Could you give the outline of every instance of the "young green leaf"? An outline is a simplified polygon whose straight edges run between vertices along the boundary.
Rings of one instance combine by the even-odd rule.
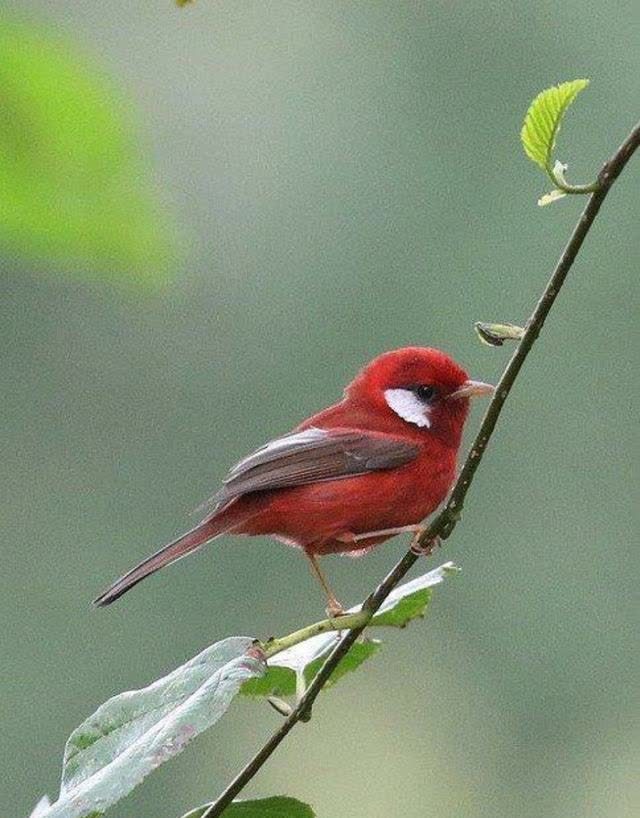
[[[65,41],[31,26],[0,20],[0,84],[3,110],[0,125],[0,249],[44,261],[51,267],[82,270],[82,275],[158,285],[167,279],[177,257],[176,235],[155,194],[143,153],[136,136],[130,107],[88,57],[80,55]]]
[[[565,82],[547,89],[538,94],[527,111],[521,133],[521,139],[526,155],[548,173],[552,173],[551,159],[559,129],[566,110],[580,92],[589,85],[589,79],[578,79],[570,82]]]
[[[264,799],[245,801],[234,801],[224,811],[224,818],[315,818],[315,814],[310,806],[290,797],[278,796]],[[185,814],[182,818],[200,818],[212,804],[205,804]]]
[[[42,814],[41,818],[78,818],[101,813],[125,796],[154,769],[180,752],[190,740],[219,720],[245,681],[264,672],[265,664],[252,639],[245,637],[233,637],[214,644],[174,671],[143,689],[125,692],[110,699],[72,733],[66,744],[60,797],[58,801]]]
[[[244,684],[241,692],[248,695],[265,696],[275,693],[280,696],[295,695],[298,676],[302,675],[307,685],[315,675],[321,665],[342,635],[342,631],[333,631],[319,634],[276,654],[268,660],[268,670],[262,677],[251,679]],[[430,601],[432,587],[442,582],[447,576],[457,573],[458,569],[452,563],[448,562],[428,573],[397,587],[389,596],[371,621],[370,626],[404,627],[413,619],[423,616]],[[365,640],[356,643],[335,669],[326,686],[330,687],[346,674],[354,670],[380,650],[381,644],[378,640]],[[355,613],[361,610],[361,605],[350,609],[347,613]]]

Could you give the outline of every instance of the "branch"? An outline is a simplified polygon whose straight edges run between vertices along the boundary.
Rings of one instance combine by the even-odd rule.
[[[343,614],[337,618],[321,620],[284,636],[267,640],[261,647],[265,659],[269,660],[273,656],[297,645],[323,633],[329,633],[333,631],[345,631],[367,626],[370,622],[372,615],[366,610],[358,610]],[[372,625],[377,624],[373,621]]]
[[[328,632],[350,630],[368,626],[372,614],[365,610],[360,610],[351,613],[347,613],[337,618],[331,618],[320,621],[293,632],[283,637],[270,639],[262,645],[262,651],[266,660],[281,652],[318,635]]]
[[[419,543],[424,546],[449,537],[460,519],[466,496],[493,432],[505,402],[521,369],[537,338],[609,190],[635,151],[640,145],[640,123],[638,123],[617,151],[600,171],[595,188],[528,322],[523,336],[505,369],[448,501],[443,509],[420,536]],[[261,768],[283,740],[298,722],[308,720],[315,700],[333,671],[364,630],[373,615],[418,559],[412,551],[408,551],[362,605],[362,619],[344,635],[331,653],[290,715],[211,806],[202,814],[201,818],[217,818]]]

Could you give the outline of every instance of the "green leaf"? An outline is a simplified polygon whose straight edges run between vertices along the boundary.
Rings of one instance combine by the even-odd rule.
[[[306,687],[320,668],[339,636],[338,632],[332,632],[328,647],[318,655],[314,650],[311,658],[304,660],[298,669],[273,664],[278,660],[279,655],[270,660],[267,672],[263,677],[251,679],[244,683],[241,692],[246,695],[257,696],[268,696],[274,693],[278,696],[292,696],[296,694],[298,673],[302,673]],[[331,687],[345,675],[354,670],[375,654],[383,646],[379,640],[371,639],[366,639],[356,643],[335,669],[326,684],[325,689]]]
[[[308,685],[343,633],[333,631],[320,634],[283,651],[268,659],[268,670],[264,676],[246,681],[242,688],[241,693],[256,696],[266,696],[274,693],[279,696],[295,695],[300,675]],[[428,573],[401,585],[390,594],[372,620],[371,626],[404,627],[412,620],[423,616],[431,598],[430,588],[440,583],[448,576],[459,572],[452,562],[448,562]],[[356,643],[351,650],[335,669],[326,687],[330,687],[346,674],[354,670],[379,651],[381,644],[378,640],[365,640]],[[361,605],[350,609],[348,613],[359,612]]]
[[[33,259],[44,259],[48,266],[76,270],[84,275],[157,284],[166,280],[177,257],[176,235],[153,190],[147,165],[133,128],[130,107],[88,57],[77,54],[66,41],[26,25],[0,20],[0,162],[0,249]]]
[[[559,129],[566,110],[580,92],[589,85],[589,79],[578,79],[555,86],[543,91],[535,98],[527,112],[521,132],[521,139],[526,155],[544,170],[551,173],[551,159]]]
[[[290,797],[278,796],[269,798],[249,801],[235,801],[224,810],[224,818],[315,818],[315,814],[310,806]],[[212,804],[205,804],[185,814],[182,818],[200,818]]]
[[[347,674],[355,670],[366,661],[377,653],[382,648],[382,641],[374,639],[364,639],[355,644],[333,671],[326,683],[324,689],[329,689]],[[310,683],[320,669],[326,658],[326,655],[313,661],[306,667],[304,673],[306,685]]]
[[[165,677],[142,689],[123,693],[110,699],[72,733],[66,744],[60,797],[58,801],[42,814],[41,818],[80,818],[104,811],[125,796],[154,769],[180,752],[190,740],[220,719],[245,681],[264,672],[265,665],[258,652],[253,649],[254,641],[246,637],[232,637],[212,645]]]

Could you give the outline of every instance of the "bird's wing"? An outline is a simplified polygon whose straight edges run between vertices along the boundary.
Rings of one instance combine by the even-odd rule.
[[[274,440],[247,456],[231,468],[220,491],[204,504],[198,510],[216,511],[242,495],[250,492],[297,486],[317,482],[347,478],[373,471],[399,467],[415,459],[418,453],[418,446],[401,439],[386,434],[353,429],[337,429],[325,430],[312,427]]]

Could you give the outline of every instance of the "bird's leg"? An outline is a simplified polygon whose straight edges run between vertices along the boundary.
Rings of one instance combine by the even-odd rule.
[[[410,525],[379,530],[357,534],[349,535],[349,540],[345,534],[341,541],[350,542],[357,542],[361,540],[382,536],[392,536],[403,533],[413,533],[418,535],[424,530],[422,525],[416,524],[414,525]],[[339,536],[337,539],[341,539]]]
[[[313,553],[305,552],[309,560],[313,572],[320,583],[326,595],[328,603],[326,610],[327,615],[331,619],[344,614],[344,608],[338,600],[329,585],[323,572],[320,567],[318,559]]]

